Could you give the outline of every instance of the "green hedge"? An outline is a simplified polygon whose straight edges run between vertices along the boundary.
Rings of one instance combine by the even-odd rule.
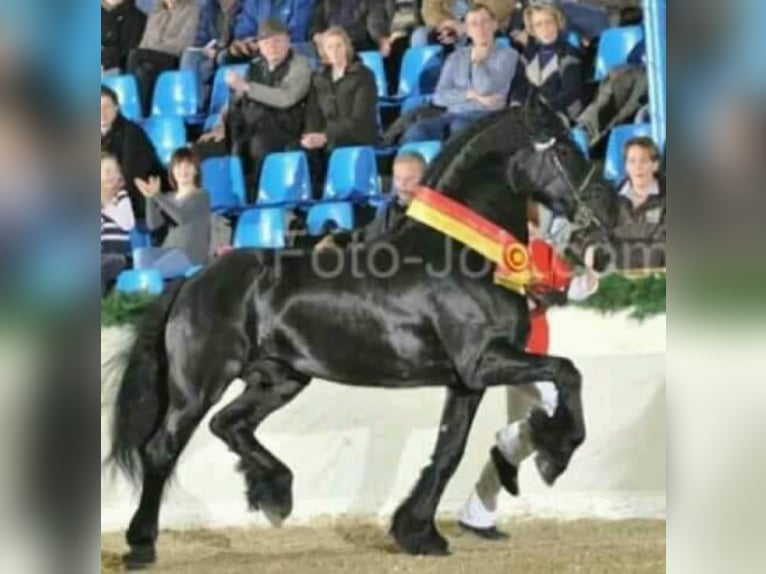
[[[588,300],[577,305],[603,313],[612,313],[630,309],[630,316],[639,320],[666,312],[666,278],[664,274],[655,274],[649,276],[631,279],[620,275],[611,275],[603,278],[598,292]],[[153,297],[145,295],[130,295],[114,294],[102,300],[101,307],[101,323],[102,327],[130,324],[136,320]]]

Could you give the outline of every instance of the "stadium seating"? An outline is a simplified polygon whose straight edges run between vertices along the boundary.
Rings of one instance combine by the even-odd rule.
[[[199,97],[195,73],[190,70],[180,70],[178,71],[168,71],[161,73],[156,83],[153,94],[151,116],[176,116],[184,118],[193,118],[199,113]]]
[[[328,223],[332,223],[335,229],[340,229],[349,231],[354,229],[354,215],[353,204],[349,202],[325,202],[314,205],[309,211],[307,218],[307,228],[309,235],[315,236],[324,234],[328,232]]]
[[[186,128],[183,119],[179,117],[167,116],[160,116],[158,117],[150,117],[143,121],[142,125],[154,145],[160,159],[164,165],[168,165],[172,154],[175,150],[186,145]]]
[[[129,269],[121,272],[117,279],[116,286],[116,290],[121,293],[130,294],[142,293],[156,295],[162,293],[164,286],[164,281],[160,271],[153,269]]]
[[[405,53],[402,62],[397,95],[394,97],[401,99],[422,95],[432,94],[437,84],[443,61],[443,49],[441,45],[427,45],[409,48]]]
[[[284,210],[280,208],[261,208],[259,209],[251,209],[243,212],[238,221],[235,231],[233,244],[235,248],[241,248],[250,247],[268,249],[278,249],[286,247],[286,215]]]
[[[110,88],[117,94],[121,113],[126,118],[130,120],[136,121],[140,120],[142,116],[141,107],[136,79],[132,74],[105,76],[101,79],[102,84]]]
[[[400,148],[398,153],[409,152],[415,152],[420,154],[424,158],[427,163],[430,163],[433,159],[440,151],[442,146],[442,142],[437,140],[432,141],[414,142],[405,144]]]
[[[311,200],[311,182],[306,154],[301,151],[270,153],[264,161],[260,176],[257,206],[292,206]]]
[[[153,10],[158,1],[159,0],[136,0],[136,6],[146,14],[150,14]]]
[[[576,127],[571,130],[571,135],[572,139],[577,146],[583,153],[586,158],[590,158],[589,145],[588,135],[582,127]]]
[[[373,148],[366,146],[337,148],[332,154],[329,163],[323,196],[323,200],[355,200],[381,194],[375,154]]]
[[[202,177],[202,186],[210,195],[213,212],[221,213],[232,212],[244,208],[246,203],[245,184],[242,165],[239,156],[225,156],[206,159],[201,165]]]
[[[603,32],[599,44],[596,58],[595,73],[595,81],[603,81],[611,70],[627,63],[628,57],[631,52],[634,48],[644,37],[643,26],[636,26],[620,27],[608,29]]]
[[[189,278],[192,277],[204,268],[204,266],[202,265],[194,265],[187,270],[184,275],[185,278]]]
[[[420,106],[430,103],[431,99],[431,95],[420,95],[418,96],[412,96],[405,99],[402,103],[400,113],[403,114],[408,112]]]
[[[358,53],[358,55],[364,65],[371,70],[375,78],[378,97],[386,97],[388,94],[387,82],[382,55],[377,51],[364,51]]]
[[[651,124],[632,124],[613,127],[608,139],[604,169],[604,176],[606,179],[616,183],[620,181],[625,177],[624,158],[624,147],[628,140],[637,136],[651,136]]]
[[[210,104],[207,117],[204,128],[206,130],[212,129],[215,125],[221,112],[227,104],[230,96],[230,91],[225,81],[225,76],[228,71],[234,71],[240,74],[244,74],[248,68],[248,64],[238,64],[236,65],[222,66],[216,71],[213,82],[211,93]]]

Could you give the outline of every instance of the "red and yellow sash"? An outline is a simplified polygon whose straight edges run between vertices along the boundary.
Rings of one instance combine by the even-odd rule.
[[[462,204],[442,194],[425,187],[420,187],[409,206],[406,215],[468,246],[496,264],[494,282],[524,295],[533,278],[529,255],[526,245],[521,242],[508,232]]]

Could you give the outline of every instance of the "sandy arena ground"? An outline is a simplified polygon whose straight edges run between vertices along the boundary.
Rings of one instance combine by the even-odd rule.
[[[158,549],[160,560],[152,572],[167,574],[245,574],[363,574],[394,573],[440,574],[594,574],[665,573],[665,522],[657,520],[597,521],[588,520],[561,522],[546,520],[525,520],[503,525],[513,536],[508,543],[489,543],[462,533],[454,521],[440,522],[440,530],[450,541],[452,556],[445,558],[414,558],[397,553],[386,534],[386,527],[372,522],[344,519],[278,529],[241,529],[166,531],[161,533]],[[122,534],[102,535],[101,561],[103,574],[121,571],[119,556],[125,549]]]

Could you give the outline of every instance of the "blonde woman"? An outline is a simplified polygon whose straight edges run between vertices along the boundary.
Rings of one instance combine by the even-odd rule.
[[[584,71],[579,50],[570,45],[566,39],[566,20],[561,11],[553,5],[542,4],[529,6],[524,12],[525,30],[528,40],[522,53],[520,63],[513,83],[512,102],[523,103],[534,89],[550,106],[564,116],[571,120],[577,117],[583,108]]]

